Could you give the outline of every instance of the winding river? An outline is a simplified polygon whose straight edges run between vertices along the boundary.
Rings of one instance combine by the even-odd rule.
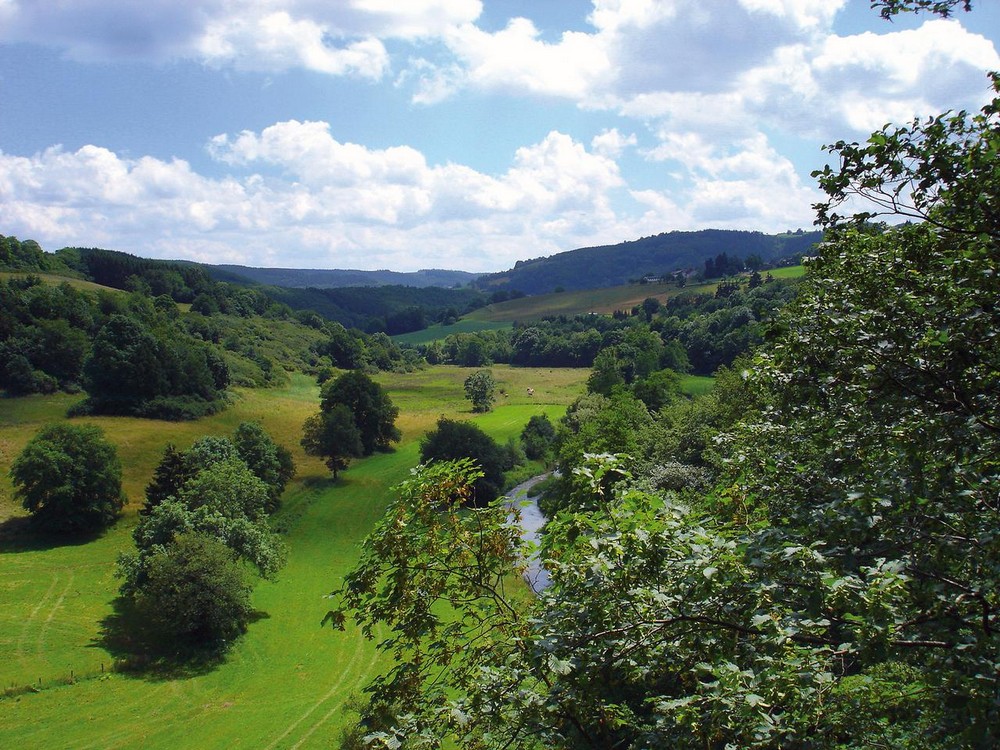
[[[516,507],[520,514],[521,538],[536,545],[540,544],[540,532],[547,519],[541,512],[536,501],[527,497],[529,490],[542,480],[548,478],[551,474],[544,474],[532,478],[514,487],[506,496],[512,520],[514,516],[513,511]],[[536,594],[541,592],[551,584],[548,572],[542,566],[537,550],[528,560],[524,576],[529,585]]]

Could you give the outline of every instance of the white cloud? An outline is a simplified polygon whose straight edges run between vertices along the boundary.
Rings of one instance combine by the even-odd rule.
[[[632,133],[626,136],[619,132],[617,128],[611,128],[603,131],[594,137],[591,142],[591,146],[595,153],[612,158],[616,158],[622,154],[626,148],[636,146],[638,141],[636,135]]]
[[[727,144],[709,141],[698,132],[666,134],[660,146],[649,153],[650,158],[672,163],[686,187],[672,196],[656,191],[634,191],[632,197],[650,207],[644,220],[655,225],[655,219],[672,228],[753,228],[766,231],[781,231],[789,226],[808,226],[814,218],[810,206],[821,198],[817,190],[804,185],[793,164],[779,153],[761,133]]]
[[[565,32],[558,43],[552,44],[541,40],[539,31],[529,19],[515,17],[503,30],[488,34],[470,23],[455,29],[445,36],[445,42],[459,61],[464,84],[475,88],[541,94],[577,99],[585,97],[597,83],[610,74],[610,62],[601,41],[594,35],[577,32]]]
[[[253,18],[225,18],[207,25],[197,42],[197,47],[201,58],[206,62],[216,64],[231,64],[244,69],[274,71],[298,67],[333,75],[353,74],[376,80],[381,78],[389,63],[387,51],[379,40],[371,37],[351,42],[339,47],[328,41],[329,29],[311,20],[297,20],[284,11]]]
[[[282,265],[409,269],[431,265],[487,271],[510,267],[530,247],[533,254],[618,238],[619,227],[609,195],[623,185],[616,163],[555,130],[538,143],[517,149],[506,172],[491,176],[457,164],[429,165],[421,152],[407,146],[375,150],[334,140],[326,123],[288,121],[261,130],[214,138],[209,152],[233,171],[223,178],[206,178],[182,160],[126,159],[106,149],[88,146],[72,152],[56,147],[29,158],[0,154],[0,225],[16,235],[37,238],[44,246],[97,245],[159,257],[185,257],[207,261],[274,262],[272,254],[279,247]]]
[[[754,118],[790,132],[826,140],[853,134],[857,137],[875,130],[888,122],[901,122],[951,109],[979,109],[988,94],[984,70],[1000,68],[1000,59],[991,41],[965,30],[957,21],[934,20],[913,29],[880,34],[866,33],[844,37],[829,35],[811,45],[788,46],[777,51],[769,64],[747,72],[741,79],[746,111]]]
[[[73,0],[0,0],[0,42],[26,42],[64,48],[75,59],[88,61],[126,59],[156,61],[185,58],[258,70],[283,70],[294,66],[335,75],[351,74],[378,79],[389,65],[383,39],[416,40],[440,36],[456,25],[471,23],[482,13],[481,0],[347,0],[339,3],[325,0],[206,0],[196,3],[167,0]]]

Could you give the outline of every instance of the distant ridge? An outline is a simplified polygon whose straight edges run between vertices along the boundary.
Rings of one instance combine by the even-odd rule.
[[[250,267],[230,264],[210,265],[203,266],[213,278],[219,281],[249,281],[265,285],[289,288],[337,288],[367,286],[406,286],[422,288],[431,287],[449,288],[466,286],[480,275],[468,272],[434,269],[421,270],[412,272],[345,270],[321,270]]]
[[[618,286],[648,275],[662,275],[684,270],[703,271],[705,261],[722,253],[745,260],[749,256],[757,254],[765,264],[809,254],[822,237],[822,233],[799,231],[773,235],[752,231],[710,229],[690,232],[670,232],[612,245],[577,249],[542,258],[520,261],[508,271],[480,276],[474,285],[487,292],[494,290],[516,290],[529,295],[549,293],[559,289],[571,291]]]

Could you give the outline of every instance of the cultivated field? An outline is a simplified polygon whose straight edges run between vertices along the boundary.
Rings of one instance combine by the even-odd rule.
[[[648,298],[655,298],[663,302],[671,297],[687,292],[714,293],[718,285],[717,281],[703,284],[693,284],[680,288],[673,283],[633,284],[599,289],[541,294],[490,305],[475,311],[464,317],[460,323],[479,324],[537,320],[545,317],[561,315],[571,316],[591,313],[610,314],[617,310],[630,310]],[[769,273],[776,278],[798,278],[804,274],[803,266],[793,266],[762,272]],[[448,330],[440,327],[438,338],[443,338]]]
[[[311,379],[294,375],[290,386],[277,390],[241,390],[236,404],[222,414],[192,423],[169,423],[121,418],[86,418],[78,421],[99,424],[121,453],[131,504],[125,517],[106,535],[91,541],[63,545],[25,544],[14,534],[20,513],[12,499],[7,469],[28,439],[45,423],[60,420],[78,395],[0,400],[0,659],[0,736],[0,748],[312,748],[336,746],[341,729],[351,720],[346,702],[381,666],[374,647],[351,629],[341,634],[319,627],[329,602],[324,598],[356,558],[359,542],[381,513],[391,488],[418,462],[418,440],[442,416],[473,418],[461,386],[471,369],[438,367],[412,374],[379,377],[401,412],[398,423],[405,437],[397,450],[355,463],[334,485],[319,460],[304,456],[298,444],[301,423],[318,408],[318,390]],[[127,654],[115,637],[112,606],[118,583],[113,576],[115,556],[131,545],[130,533],[144,488],[168,441],[185,450],[201,434],[228,434],[244,419],[259,419],[276,440],[293,450],[299,471],[274,522],[283,530],[291,554],[277,581],[258,584],[254,599],[261,616],[220,664],[202,668],[113,672],[112,665]],[[545,412],[554,420],[582,389],[588,370],[517,369],[498,366],[491,369],[506,393],[492,412],[474,419],[499,440],[517,436],[531,415]]]
[[[450,335],[462,333],[472,333],[487,330],[493,330],[508,329],[512,327],[512,323],[508,321],[495,322],[464,318],[449,326],[436,324],[422,330],[409,333],[396,335],[392,337],[394,341],[401,344],[418,345],[430,343],[435,340],[444,339]]]

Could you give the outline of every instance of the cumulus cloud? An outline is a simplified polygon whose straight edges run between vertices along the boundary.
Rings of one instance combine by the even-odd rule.
[[[660,145],[648,154],[649,158],[668,163],[686,186],[674,196],[651,190],[633,192],[633,198],[649,207],[643,219],[648,224],[670,222],[669,226],[694,227],[743,228],[752,227],[769,231],[779,231],[790,226],[809,226],[814,218],[810,206],[821,198],[816,188],[805,185],[790,160],[780,154],[763,134],[758,133],[731,143],[712,142],[697,132],[667,134]]]
[[[636,146],[638,142],[636,135],[632,133],[626,136],[619,132],[617,128],[611,128],[603,131],[594,137],[591,142],[591,147],[597,153],[612,158],[618,158],[626,148]]]
[[[70,152],[55,146],[31,158],[0,154],[0,225],[21,235],[35,237],[45,245],[96,244],[161,257],[185,257],[207,261],[233,260],[238,253],[244,262],[267,263],[273,248],[281,248],[283,265],[408,269],[430,265],[463,266],[472,270],[501,270],[520,258],[525,246],[557,252],[572,244],[615,240],[618,227],[609,196],[623,184],[616,162],[555,130],[537,143],[517,149],[507,170],[493,176],[456,164],[430,165],[420,152],[407,146],[376,150],[334,139],[327,123],[288,121],[254,132],[218,136],[208,145],[212,156],[231,170],[224,178],[200,176],[184,160],[129,159],[93,145]]]
[[[473,22],[482,12],[481,0],[409,0],[400,3],[387,0],[346,0],[342,2],[318,2],[314,0],[205,0],[196,4],[169,0],[75,0],[71,4],[58,0],[0,0],[0,42],[26,42],[62,48],[73,58],[84,61],[129,59],[159,62],[172,59],[194,59],[213,64],[228,64],[256,70],[284,70],[294,66],[334,75],[353,74],[378,79],[389,65],[383,41],[389,39],[417,40],[439,36],[454,26]]]
[[[445,37],[448,47],[459,59],[464,83],[475,88],[529,92],[578,99],[585,97],[598,82],[606,78],[611,73],[611,64],[605,47],[595,35],[578,32],[565,32],[557,44],[541,41],[539,31],[529,19],[515,18],[501,31],[489,34],[470,24],[457,28]]]

